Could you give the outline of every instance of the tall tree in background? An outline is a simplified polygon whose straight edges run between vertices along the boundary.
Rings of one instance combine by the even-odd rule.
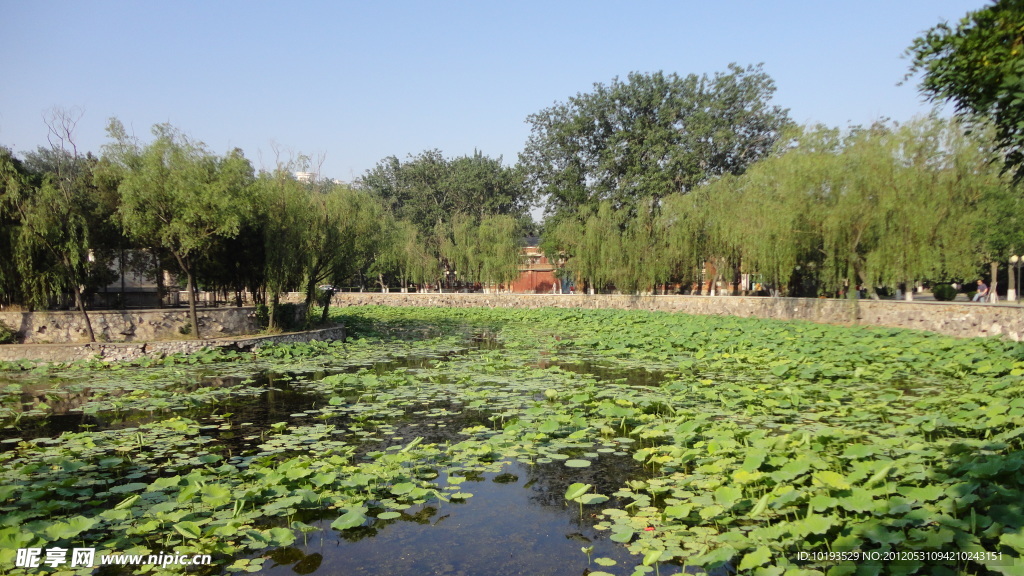
[[[407,292],[410,283],[421,284],[434,280],[438,274],[438,260],[427,250],[416,226],[407,220],[396,220],[387,212],[382,225],[387,232],[382,238],[382,250],[374,264],[378,267],[378,274],[382,275],[391,273],[395,274],[403,292]]]
[[[477,151],[471,156],[446,159],[439,150],[428,150],[403,162],[394,156],[385,158],[359,180],[358,187],[372,191],[397,218],[413,222],[424,237],[431,236],[436,226],[448,224],[454,214],[461,212],[481,217],[494,214],[510,215],[521,218],[526,216],[531,199],[519,169],[502,165],[500,158],[492,159]]]
[[[797,269],[824,289],[849,291],[859,283],[873,293],[873,286],[911,285],[922,279],[940,280],[973,277],[987,242],[971,232],[983,221],[991,221],[982,210],[1007,183],[999,178],[998,171],[991,163],[991,143],[980,132],[968,136],[960,123],[926,117],[903,125],[880,123],[845,134],[821,126],[802,130],[783,154],[760,162],[740,177],[721,180],[710,185],[728,190],[707,194],[708,213],[720,215],[710,235],[717,238],[718,251],[734,249],[748,271],[763,274],[777,286],[786,286]],[[675,213],[676,206],[667,204],[665,215]],[[729,202],[714,206],[715,199]]]
[[[301,284],[305,271],[305,259],[296,255],[298,246],[305,247],[312,227],[313,212],[309,191],[305,185],[294,178],[290,166],[280,165],[274,171],[261,173],[258,180],[256,197],[261,208],[260,218],[265,261],[263,261],[269,319],[269,327],[276,328],[278,323],[277,315],[281,293]]]
[[[106,148],[106,155],[124,171],[119,187],[121,201],[118,218],[126,234],[144,244],[166,249],[171,254],[186,277],[192,333],[196,339],[201,337],[196,308],[195,260],[212,245],[216,237],[232,237],[237,233],[251,204],[253,169],[249,161],[237,149],[222,158],[210,153],[202,143],[193,140],[168,124],[153,126],[153,142],[143,146],[129,136],[120,122],[114,118],[108,126],[108,134],[114,142]]]
[[[458,274],[459,280],[470,283],[481,283],[486,291],[493,285],[510,283],[518,277],[522,259],[520,224],[514,217],[507,215],[490,215],[478,220],[474,215],[458,214],[453,217],[451,225],[451,233],[444,245],[444,256]]]
[[[69,291],[73,294],[75,306],[82,316],[89,342],[95,342],[95,336],[85,303],[84,295],[94,260],[91,226],[98,226],[107,220],[107,215],[98,213],[96,195],[92,194],[90,160],[80,154],[74,141],[74,130],[81,115],[80,111],[54,109],[47,118],[50,148],[42,148],[30,155],[28,163],[37,167],[37,186],[19,186],[7,199],[20,224],[15,258],[25,286],[24,291],[36,305],[47,305],[50,297]],[[46,266],[42,261],[48,258],[53,266]]]
[[[974,119],[991,121],[995,127],[997,141],[1003,152],[1004,167],[1019,181],[1024,177],[1024,66],[1024,3],[1019,0],[999,0],[985,8],[969,13],[955,26],[944,23],[939,24],[914,41],[907,53],[913,58],[911,73],[924,72],[920,88],[932,101],[953,101],[958,112]]]
[[[19,220],[15,210],[15,199],[21,196],[29,185],[29,176],[22,163],[9,149],[0,146],[0,305],[7,306],[24,301],[23,284],[17,265],[16,250],[17,238],[20,232]]]
[[[728,72],[711,76],[630,73],[625,81],[615,78],[609,86],[597,83],[592,92],[578,95],[526,118],[532,131],[519,160],[527,172],[530,184],[547,200],[546,214],[560,218],[588,206],[595,211],[600,203],[608,200],[614,209],[627,208],[633,216],[640,198],[660,199],[679,192],[686,192],[720,174],[738,174],[769,152],[782,131],[789,123],[787,111],[769,103],[776,86],[760,66],[740,67],[732,64]]]

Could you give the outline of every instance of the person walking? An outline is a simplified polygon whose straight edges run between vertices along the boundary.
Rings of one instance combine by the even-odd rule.
[[[980,278],[977,282],[977,291],[975,295],[972,300],[972,302],[983,302],[988,295],[989,289]]]

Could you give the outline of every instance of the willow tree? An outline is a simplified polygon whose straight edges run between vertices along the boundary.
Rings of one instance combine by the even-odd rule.
[[[672,195],[663,201],[659,218],[659,225],[663,231],[667,250],[665,264],[673,277],[684,283],[697,282],[699,287],[704,264],[711,256],[711,240],[709,226],[708,201],[710,188],[700,187],[689,193]]]
[[[264,244],[264,267],[270,328],[275,328],[278,324],[277,314],[281,293],[299,285],[303,279],[305,270],[303,258],[297,256],[297,247],[304,246],[311,227],[312,209],[309,193],[304,184],[296,180],[288,166],[282,165],[273,171],[260,174],[257,189],[258,204],[262,211],[260,218]]]
[[[877,241],[865,259],[866,280],[871,285],[911,284],[919,279],[971,278],[976,272],[979,257],[984,252],[976,237],[966,232],[981,215],[978,209],[992,191],[1007,186],[1008,180],[1001,177],[995,163],[994,142],[984,131],[967,132],[959,121],[928,118],[893,127],[881,144],[894,165],[886,175],[888,185],[880,190],[877,219],[880,232]]]
[[[468,214],[458,214],[453,217],[451,227],[451,235],[445,244],[443,253],[447,260],[459,274],[460,279],[465,282],[482,284],[486,289],[490,286],[510,283],[518,277],[522,256],[518,219],[508,215],[491,215],[478,219]]]
[[[969,232],[979,216],[979,206],[1001,182],[991,162],[991,143],[982,134],[967,135],[959,123],[926,117],[903,125],[878,124],[846,133],[818,126],[800,132],[782,154],[758,163],[742,176],[713,183],[707,190],[709,213],[728,214],[717,228],[711,227],[711,236],[723,236],[738,247],[746,270],[767,274],[783,286],[799,267],[801,276],[812,276],[821,286],[837,290],[863,283],[873,292],[875,286],[914,282],[918,280],[971,276],[978,261],[979,243]],[[731,206],[713,205],[716,200],[730,202]]]
[[[798,270],[801,278],[811,277],[817,284],[824,255],[821,238],[822,201],[830,192],[829,180],[830,168],[839,150],[839,132],[820,128],[794,132],[787,137],[785,145],[772,157],[755,164],[742,176],[718,180],[709,186],[709,211],[728,216],[716,218],[712,232],[717,244],[731,249],[742,264],[742,271],[760,275],[780,293],[782,288],[790,284]]]
[[[0,305],[8,306],[17,303],[23,303],[23,287],[16,256],[17,238],[20,232],[20,228],[14,208],[14,199],[22,194],[25,187],[29,186],[28,175],[19,159],[8,148],[0,147]]]
[[[74,130],[80,115],[73,111],[54,110],[47,120],[50,148],[41,148],[32,155],[37,165],[37,181],[35,186],[24,180],[10,179],[6,199],[19,223],[15,254],[25,293],[37,305],[45,305],[50,297],[69,292],[73,295],[75,307],[81,314],[89,342],[95,342],[95,334],[85,305],[84,292],[93,267],[94,257],[91,228],[99,226],[106,215],[98,214],[96,196],[92,193],[90,165],[87,158],[79,154],[73,138]]]
[[[383,225],[389,232],[383,236],[382,250],[374,263],[381,275],[394,274],[398,279],[402,292],[407,292],[410,283],[421,284],[432,280],[437,277],[438,260],[427,250],[415,224],[407,220],[393,220],[393,217],[386,213]]]
[[[575,246],[575,254],[569,265],[588,287],[591,294],[604,290],[609,285],[622,276],[622,269],[624,265],[622,241],[623,215],[620,211],[615,210],[610,202],[602,202],[595,211],[584,210],[582,232]]]
[[[229,237],[236,234],[250,206],[253,172],[251,165],[238,149],[221,158],[208,151],[204,144],[190,138],[170,125],[162,124],[153,127],[154,140],[144,147],[128,135],[120,121],[113,119],[108,126],[108,135],[115,141],[105,148],[106,155],[124,171],[118,190],[121,196],[121,203],[118,213],[119,222],[127,235],[143,244],[165,249],[172,255],[187,280],[186,289],[189,295],[189,313],[193,337],[201,338],[196,307],[195,260],[219,237]]]
[[[637,207],[637,212],[634,218],[627,220],[625,229],[622,233],[620,253],[622,261],[613,280],[618,290],[624,293],[653,293],[657,285],[666,282],[670,275],[667,240],[665,231],[656,215],[657,206],[653,201]]]

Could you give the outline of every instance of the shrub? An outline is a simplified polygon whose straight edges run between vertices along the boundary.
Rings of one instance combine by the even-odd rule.
[[[277,305],[274,313],[276,328],[285,331],[301,330],[304,326],[305,318],[305,308],[304,304],[286,303]],[[261,304],[256,307],[255,315],[259,326],[264,329],[269,327],[270,310],[268,306]]]
[[[7,344],[16,343],[18,339],[18,334],[14,330],[10,329],[7,325],[0,321],[0,344]]]
[[[957,290],[948,284],[937,284],[932,289],[932,293],[935,299],[939,301],[953,301],[956,297],[958,293]]]

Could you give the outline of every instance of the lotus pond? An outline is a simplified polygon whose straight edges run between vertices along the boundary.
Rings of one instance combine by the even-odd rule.
[[[194,573],[535,575],[750,574],[756,575],[1023,574],[1024,528],[1024,350],[1017,344],[991,339],[962,340],[908,331],[623,311],[368,308],[347,308],[341,317],[354,335],[349,341],[272,346],[253,354],[218,352],[110,365],[94,362],[52,367],[5,363],[0,369],[0,573],[91,574],[93,568],[16,567],[17,549],[95,547],[99,554],[211,554],[214,563]],[[95,573],[173,572],[177,567],[105,567]]]

